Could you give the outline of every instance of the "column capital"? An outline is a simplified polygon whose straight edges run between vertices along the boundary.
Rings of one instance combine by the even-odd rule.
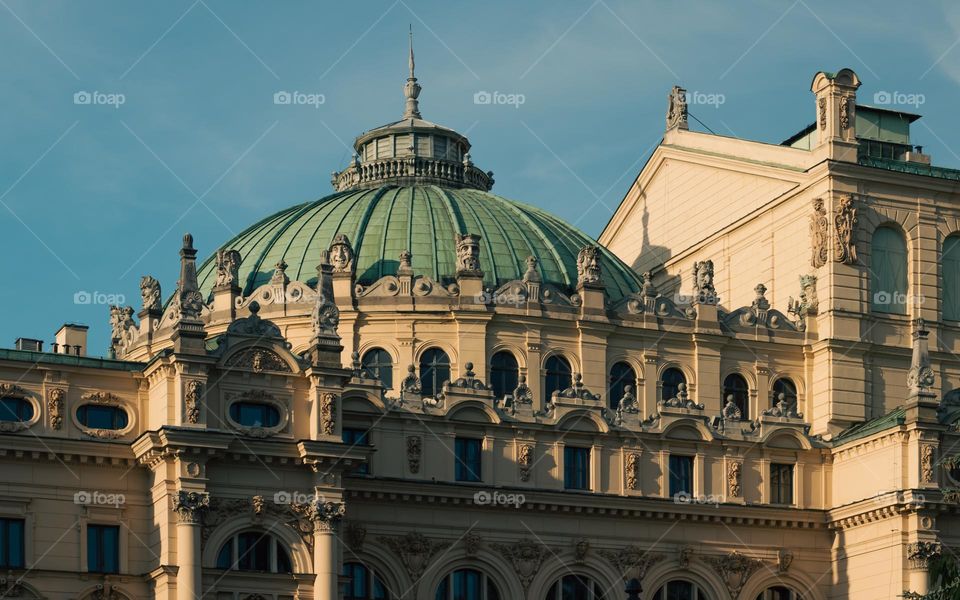
[[[193,491],[179,490],[173,497],[173,509],[177,513],[180,523],[199,524],[202,520],[204,514],[209,508],[210,500],[209,493]]]
[[[346,509],[345,503],[341,501],[318,501],[308,503],[294,504],[293,509],[305,517],[312,521],[317,532],[331,532],[335,531],[339,523],[345,515]]]

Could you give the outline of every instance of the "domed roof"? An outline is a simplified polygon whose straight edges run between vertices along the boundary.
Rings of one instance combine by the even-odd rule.
[[[582,247],[597,243],[572,226],[542,210],[477,189],[440,187],[432,185],[410,185],[348,190],[283,210],[257,223],[223,245],[222,250],[235,249],[241,254],[240,281],[245,296],[269,281],[277,263],[286,262],[286,276],[312,285],[316,280],[316,267],[336,234],[346,234],[355,250],[357,282],[369,284],[386,275],[396,275],[401,251],[410,250],[414,272],[442,282],[454,279],[456,268],[456,233],[481,234],[481,262],[486,286],[494,287],[524,277],[527,256],[539,258],[538,269],[543,281],[570,289],[577,284],[577,255]],[[609,298],[616,300],[640,288],[640,279],[629,267],[603,248],[603,277]],[[201,265],[198,275],[201,291],[208,296],[216,278],[215,253]]]

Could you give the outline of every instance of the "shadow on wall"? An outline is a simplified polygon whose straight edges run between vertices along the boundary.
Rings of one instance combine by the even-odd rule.
[[[668,247],[651,245],[649,233],[649,213],[647,209],[646,193],[641,193],[642,210],[641,223],[641,232],[642,238],[640,251],[636,258],[630,266],[636,272],[641,274],[646,271],[653,271],[661,267],[672,255],[672,250]],[[669,290],[673,290],[666,281],[657,284],[664,294]],[[677,286],[675,291],[679,291],[679,280]]]

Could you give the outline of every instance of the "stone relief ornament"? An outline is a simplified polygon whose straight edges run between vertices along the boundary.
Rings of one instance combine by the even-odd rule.
[[[907,545],[907,556],[912,568],[917,569],[925,569],[929,567],[930,561],[942,555],[943,547],[940,541],[918,541]]]
[[[486,385],[480,379],[476,377],[476,373],[473,370],[475,365],[471,362],[467,362],[465,365],[465,376],[457,379],[447,384],[451,387],[481,391],[491,389]]]
[[[681,568],[688,568],[694,551],[691,546],[684,546],[678,549],[678,563]]]
[[[934,469],[934,455],[935,451],[933,445],[928,444],[921,446],[920,456],[921,474],[921,479],[923,483],[933,483],[935,478]]]
[[[825,265],[829,257],[829,224],[823,198],[817,198],[812,201],[813,211],[810,217],[809,229],[810,233],[812,254],[811,257],[811,264],[815,269]]]
[[[66,391],[61,388],[54,388],[50,390],[48,397],[48,407],[50,423],[50,428],[57,430],[61,430],[63,423],[63,413],[66,395]]]
[[[293,372],[288,363],[278,354],[272,350],[265,348],[258,348],[254,347],[241,351],[231,356],[225,363],[225,367],[230,368],[234,368],[247,369],[257,373],[268,371],[281,372]]]
[[[633,392],[633,385],[625,385],[623,397],[618,402],[618,406],[617,410],[618,420],[622,420],[622,414],[635,414],[639,413],[639,405],[636,397]]]
[[[413,474],[417,474],[420,470],[422,450],[423,440],[422,436],[408,436],[406,440],[406,446],[408,465],[409,471]]]
[[[735,551],[726,556],[720,557],[705,557],[704,560],[714,569],[724,582],[732,598],[738,598],[745,584],[752,574],[762,567],[763,563],[759,560],[747,557]]]
[[[264,513],[265,508],[266,504],[265,498],[261,495],[256,495],[251,498],[251,506],[253,511],[255,515],[260,516]]]
[[[199,492],[180,490],[172,498],[174,511],[177,513],[180,522],[189,523],[201,523],[204,513],[210,508],[210,497],[208,493],[204,492]]]
[[[541,277],[538,270],[539,260],[534,256],[528,256],[526,259],[526,270],[523,276],[523,281],[530,283],[537,283],[541,282]]]
[[[162,311],[161,289],[159,281],[149,275],[143,275],[140,281],[140,289],[142,304],[142,310],[147,311]]]
[[[688,129],[688,117],[687,94],[685,88],[674,85],[668,97],[668,108],[666,118],[666,129],[669,130],[675,128]]]
[[[633,452],[629,452],[626,456],[625,464],[624,468],[625,472],[625,480],[626,488],[630,490],[637,490],[640,477],[640,454]]]
[[[0,577],[0,598],[19,598],[25,594],[25,589],[20,585],[20,580],[6,577]]]
[[[695,410],[704,410],[704,405],[695,403],[694,401],[690,399],[687,391],[687,387],[685,383],[680,383],[678,386],[678,390],[677,395],[673,398],[665,400],[661,400],[658,404],[661,406],[671,408],[679,408]]]
[[[472,532],[469,532],[463,536],[463,542],[466,554],[471,557],[476,555],[479,551],[482,544],[482,538],[478,535]]]
[[[574,551],[574,562],[577,564],[583,564],[590,549],[590,545],[589,540],[585,538],[582,538],[577,540],[574,544],[573,553]]]
[[[714,283],[714,265],[713,260],[697,261],[694,266],[694,289],[696,301],[701,304],[716,304],[718,300]]]
[[[325,532],[334,531],[346,512],[345,503],[341,502],[316,500],[316,501],[304,503],[294,503],[290,505],[293,511],[310,521],[317,532]]]
[[[742,420],[742,412],[735,402],[734,395],[727,395],[721,414],[723,420],[727,421]]]
[[[336,407],[336,395],[331,393],[322,393],[320,399],[320,412],[322,433],[326,435],[334,435],[336,427],[335,419]]]
[[[834,261],[845,264],[853,264],[857,262],[857,255],[854,240],[854,229],[857,219],[853,197],[849,195],[840,196],[834,218],[835,236]]]
[[[791,552],[785,549],[779,549],[778,551],[777,562],[778,572],[782,573],[786,573],[789,569],[793,561],[794,556]]]
[[[549,553],[549,549],[533,541],[525,539],[511,544],[494,544],[493,548],[511,563],[520,580],[525,591],[538,573],[544,560]]]
[[[457,265],[456,270],[458,275],[482,275],[480,259],[480,242],[481,236],[469,233],[463,234],[456,233],[455,236],[457,259]]]
[[[239,268],[241,260],[241,254],[235,249],[225,250],[217,250],[216,261],[216,265],[217,273],[215,283],[215,287],[226,286],[239,286]]]
[[[203,382],[196,380],[191,380],[186,383],[186,390],[184,396],[184,416],[187,423],[191,424],[195,424],[199,423],[200,415],[200,405],[203,389]]]
[[[578,285],[598,286],[602,284],[601,252],[598,246],[589,245],[584,247],[579,251],[577,260],[578,274]]]
[[[282,333],[277,325],[271,321],[263,319],[258,314],[261,308],[260,303],[255,300],[250,302],[248,307],[250,314],[249,316],[236,319],[228,326],[227,333],[232,334],[250,336],[254,336],[260,338],[270,338],[283,339]]]
[[[516,388],[513,392],[512,399],[515,404],[533,404],[533,396],[531,388],[527,384],[526,379],[526,375],[520,374],[518,380],[518,384]]]
[[[582,381],[582,374],[576,372],[573,377],[573,381],[572,386],[561,391],[555,391],[553,394],[553,400],[560,398],[588,400],[589,401],[600,401],[600,396],[592,393],[585,387]]]
[[[849,96],[841,96],[839,104],[839,121],[841,129],[848,129],[850,126],[851,110],[850,112],[851,105]]]
[[[530,479],[531,471],[533,464],[534,446],[531,444],[521,444],[518,449],[518,456],[517,461],[519,469],[520,480],[527,483]]]
[[[648,550],[644,550],[636,546],[628,546],[618,550],[600,550],[599,554],[612,564],[619,573],[626,578],[630,571],[634,570],[636,577],[642,581],[650,567],[666,558],[664,554],[652,553]]]
[[[333,273],[352,273],[354,269],[355,255],[349,239],[345,234],[339,233],[334,237],[329,250],[329,256],[328,260],[333,268]]]
[[[354,553],[358,553],[362,552],[367,533],[366,529],[362,524],[352,521],[346,524],[344,528],[344,540],[347,545]]]
[[[783,418],[803,418],[802,414],[797,412],[796,402],[791,402],[787,401],[785,394],[781,392],[777,396],[777,402],[773,407],[763,410],[761,414],[764,416],[769,416]]]
[[[422,391],[422,385],[420,380],[416,373],[416,369],[414,365],[408,365],[408,374],[402,381],[400,385],[400,391],[413,394],[420,394]]]
[[[288,265],[282,258],[280,261],[276,263],[275,268],[270,280],[270,283],[274,285],[279,285],[286,286],[290,281],[289,277],[286,275],[285,271]]]
[[[732,498],[737,498],[741,497],[742,462],[736,461],[732,461],[728,463],[727,476],[727,493]]]
[[[435,554],[439,551],[451,545],[448,541],[437,541],[431,540],[419,533],[411,532],[402,537],[392,537],[382,536],[378,539],[391,549],[400,559],[412,580],[417,581],[424,572]]]
[[[910,369],[908,373],[907,382],[909,392],[917,394],[929,394],[936,382],[935,374],[930,363],[928,347],[928,338],[929,332],[926,328],[924,319],[916,319],[913,335],[913,350]]]
[[[825,129],[827,124],[826,98],[821,96],[818,100],[818,107],[819,121],[820,129]]]
[[[816,288],[817,280],[816,275],[803,275],[799,277],[801,290],[798,301],[791,297],[788,300],[788,313],[794,315],[799,330],[803,331],[805,328],[805,319],[807,316],[816,315],[818,311],[818,300]]]

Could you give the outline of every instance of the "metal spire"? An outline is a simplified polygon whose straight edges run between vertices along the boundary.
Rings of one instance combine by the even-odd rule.
[[[421,115],[419,111],[418,101],[418,97],[422,88],[417,82],[415,75],[415,64],[413,46],[412,24],[411,23],[409,35],[409,76],[404,86],[404,91],[406,98],[406,104],[403,119],[420,119]]]

